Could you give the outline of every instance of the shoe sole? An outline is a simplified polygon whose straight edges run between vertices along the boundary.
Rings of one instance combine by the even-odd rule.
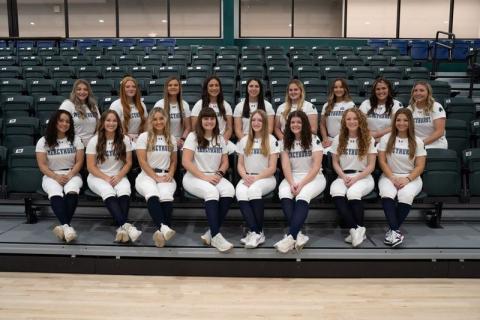
[[[60,228],[62,227],[55,227],[52,231],[56,237],[60,240],[65,240],[65,238],[64,234],[63,229]]]
[[[154,242],[156,247],[164,247],[165,245],[165,239],[162,233],[161,233],[157,231],[157,232],[154,233],[153,238]]]
[[[403,238],[398,241],[394,243],[391,244],[392,248],[394,248],[398,246],[403,243]]]
[[[73,234],[70,236],[65,236],[65,239],[66,243],[69,243],[77,239],[77,234]]]
[[[211,241],[212,240],[208,239],[202,235],[201,238],[202,243],[207,246],[210,246],[211,242]]]
[[[140,237],[142,233],[141,231],[136,235],[134,236],[136,237],[133,237],[129,235],[127,236],[129,236],[132,243],[137,241]]]

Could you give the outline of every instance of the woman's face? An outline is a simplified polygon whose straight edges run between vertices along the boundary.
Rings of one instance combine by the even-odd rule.
[[[301,89],[297,84],[293,83],[291,83],[288,88],[288,94],[291,100],[296,101],[297,101],[300,99],[301,95]]]
[[[169,81],[167,85],[167,91],[170,96],[176,96],[179,94],[180,90],[180,84],[178,80],[174,79],[170,81]]]
[[[105,131],[108,132],[112,133],[116,131],[118,124],[116,116],[112,113],[109,113],[106,118],[104,123]]]
[[[202,128],[206,131],[213,131],[214,127],[215,129],[216,121],[216,117],[203,117],[201,120]]]
[[[63,113],[62,113],[58,119],[57,122],[56,126],[57,132],[65,134],[70,128],[70,120],[67,114]]]
[[[398,132],[407,132],[407,131],[409,127],[409,122],[407,116],[404,114],[400,114],[396,117],[395,124],[396,128]]]
[[[220,91],[220,84],[216,79],[212,79],[208,82],[207,86],[207,90],[210,97],[215,97],[215,98],[219,95]]]
[[[77,98],[78,99],[82,102],[85,102],[87,99],[89,95],[89,93],[88,89],[86,85],[82,83],[79,83],[75,89],[75,94]]]
[[[124,90],[127,97],[131,98],[135,97],[137,90],[137,88],[134,82],[130,80],[129,80],[125,83]]]
[[[345,94],[345,90],[343,86],[341,81],[338,80],[334,83],[333,92],[336,98],[343,98]]]
[[[346,126],[349,132],[354,132],[356,133],[359,127],[359,123],[357,115],[353,112],[351,112],[347,111],[347,113],[345,117],[345,120]]]
[[[383,82],[378,82],[375,88],[375,94],[379,102],[380,101],[386,101],[387,98],[389,94],[389,90],[387,85]]]
[[[152,120],[152,126],[157,133],[162,132],[164,131],[166,123],[166,119],[165,118],[161,112],[156,112],[153,117]]]
[[[260,86],[258,82],[254,80],[250,81],[247,88],[248,94],[250,98],[257,98],[260,92]]]
[[[292,117],[290,123],[290,129],[295,136],[299,136],[301,134],[302,128],[302,119],[299,117]]]
[[[252,117],[251,124],[251,126],[254,132],[261,132],[261,131],[263,127],[263,121],[262,117],[259,113],[255,113]]]
[[[413,97],[416,103],[417,102],[426,102],[428,95],[428,90],[426,86],[422,84],[417,84],[414,88],[413,93]]]

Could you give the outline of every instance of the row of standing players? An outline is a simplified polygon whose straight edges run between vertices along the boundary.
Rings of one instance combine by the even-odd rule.
[[[378,185],[389,227],[384,242],[395,247],[405,239],[399,228],[409,211],[413,199],[421,190],[421,180],[427,147],[446,148],[444,110],[432,97],[431,87],[425,81],[414,85],[409,108],[404,108],[393,98],[390,82],[378,78],[372,89],[372,96],[356,109],[351,101],[345,81],[339,78],[333,82],[327,102],[322,109],[320,127],[322,141],[317,135],[317,111],[305,98],[302,82],[293,79],[287,87],[286,102],[279,106],[275,117],[272,106],[264,100],[261,82],[252,78],[247,85],[246,99],[237,105],[234,112],[235,130],[238,141],[236,147],[229,139],[232,133],[232,109],[223,98],[220,80],[213,76],[205,80],[202,98],[189,113],[188,104],[182,100],[180,82],[174,78],[166,79],[164,99],[158,102],[148,116],[135,79],[126,76],[121,83],[120,98],[111,105],[110,109],[100,116],[88,82],[77,80],[70,96],[51,117],[44,136],[37,143],[37,158],[40,169],[44,175],[42,186],[48,195],[52,208],[61,223],[52,230],[61,239],[70,242],[77,236],[71,224],[82,182],[79,173],[83,166],[85,145],[88,173],[87,183],[90,189],[101,197],[118,227],[115,240],[119,242],[136,241],[142,232],[127,222],[131,189],[126,175],[132,166],[132,149],[135,149],[142,172],[137,177],[135,187],[146,200],[149,213],[158,228],[153,237],[155,244],[161,248],[176,233],[171,227],[172,203],[176,185],[173,178],[177,165],[177,149],[182,149],[182,164],[186,171],[182,184],[186,191],[204,200],[209,230],[201,236],[203,241],[223,252],[234,247],[220,233],[221,226],[235,195],[250,230],[242,241],[247,248],[255,248],[266,240],[263,231],[263,197],[277,187],[274,175],[279,154],[285,179],[278,185],[282,208],[289,225],[289,233],[274,246],[281,252],[302,248],[309,238],[300,231],[308,214],[309,201],[324,191],[326,183],[321,170],[322,157],[327,151],[333,154],[333,166],[338,176],[330,188],[334,203],[349,228],[349,235],[344,239],[357,248],[365,238],[361,197],[373,190],[374,182],[371,173],[375,166],[377,150],[383,174]],[[238,172],[242,179],[235,188],[224,176],[228,166],[228,153],[239,153]]]

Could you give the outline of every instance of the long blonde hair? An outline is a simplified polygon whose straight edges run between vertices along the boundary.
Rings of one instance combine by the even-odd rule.
[[[303,106],[305,99],[305,90],[303,84],[300,80],[296,79],[292,79],[288,84],[286,91],[285,104],[285,108],[282,114],[285,120],[286,119],[287,119],[289,114],[290,114],[292,106],[292,100],[289,95],[289,89],[292,84],[294,84],[300,88],[301,94],[299,101],[297,103],[297,110],[299,111],[303,111]]]
[[[268,128],[267,115],[265,111],[256,109],[251,115],[249,122],[250,126],[248,134],[247,143],[244,152],[246,155],[250,155],[252,152],[255,137],[255,133],[252,127],[252,123],[253,117],[257,114],[261,115],[262,120],[261,139],[261,154],[266,157],[270,154],[269,133]]]
[[[430,114],[432,111],[435,100],[433,97],[433,91],[431,86],[428,82],[424,81],[417,81],[412,88],[411,93],[409,104],[413,109],[417,108],[415,99],[414,98],[414,92],[415,88],[419,85],[426,87],[428,95],[427,96],[427,105],[425,109],[425,114]]]
[[[120,99],[122,107],[123,113],[123,125],[125,134],[128,134],[128,129],[131,117],[131,108],[128,102],[128,98],[125,91],[125,87],[127,82],[131,81],[135,84],[136,88],[136,93],[133,98],[133,102],[138,110],[140,115],[141,123],[139,129],[139,133],[144,132],[145,122],[144,114],[145,112],[141,100],[141,93],[140,88],[138,82],[134,78],[130,76],[126,76],[121,80],[120,85]]]
[[[341,123],[341,127],[339,135],[339,142],[337,150],[337,154],[340,155],[345,154],[349,138],[349,131],[346,124],[346,119],[348,114],[353,112],[356,116],[358,121],[358,127],[357,131],[358,137],[358,157],[361,161],[367,155],[371,142],[371,136],[368,127],[367,119],[365,115],[357,108],[352,108],[345,111],[342,116]]]
[[[170,127],[170,120],[165,110],[161,108],[154,108],[149,114],[147,121],[148,124],[147,129],[148,134],[147,139],[147,151],[153,151],[156,144],[157,135],[164,135],[166,143],[170,152],[173,152],[174,146],[171,138]],[[154,118],[157,113],[160,113],[165,119],[165,126],[162,133],[156,132],[153,126],[153,122]]]
[[[83,119],[86,117],[86,111],[83,106],[84,104],[78,98],[76,94],[77,87],[81,84],[85,85],[87,89],[88,93],[88,97],[85,104],[86,106],[95,117],[95,119],[98,119],[100,114],[97,106],[97,102],[94,97],[93,92],[89,83],[89,82],[83,79],[77,79],[74,83],[70,94],[69,99],[74,105],[75,110],[79,115],[80,118]]]
[[[329,116],[330,112],[332,111],[334,106],[336,102],[336,97],[334,93],[334,88],[337,81],[340,81],[344,90],[343,101],[352,101],[351,96],[350,98],[349,88],[347,83],[345,79],[340,78],[336,78],[330,85],[329,89],[329,93],[327,101],[327,105],[325,111],[325,116]]]

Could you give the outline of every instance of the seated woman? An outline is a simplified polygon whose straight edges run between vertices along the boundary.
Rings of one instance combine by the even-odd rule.
[[[262,197],[275,189],[276,185],[276,180],[274,176],[276,169],[279,151],[277,141],[268,131],[268,122],[266,113],[260,109],[252,112],[250,119],[249,128],[249,133],[240,140],[237,146],[238,160],[237,170],[242,179],[238,183],[236,187],[236,196],[243,216],[250,229],[246,237],[240,241],[245,244],[245,248],[255,248],[264,242],[265,238],[263,230],[264,212],[264,202]]]
[[[154,108],[149,115],[147,123],[147,132],[144,132],[138,137],[136,147],[137,159],[142,170],[136,179],[135,186],[137,191],[146,199],[148,211],[158,229],[153,235],[154,244],[158,247],[163,247],[166,241],[170,240],[176,232],[170,228],[174,196],[176,189],[176,183],[174,178],[177,162],[177,144],[174,136],[170,134],[169,121],[168,116],[165,110],[160,108]]]
[[[201,238],[206,245],[210,245],[216,248],[221,252],[226,252],[233,248],[233,245],[224,238],[220,232],[220,229],[232,202],[235,191],[234,187],[224,176],[229,166],[226,143],[223,137],[220,133],[216,112],[211,108],[202,108],[198,115],[198,120],[193,131],[188,135],[184,145],[182,160],[182,164],[187,172],[183,178],[183,189],[197,197],[204,199],[205,210],[209,226],[209,229]]]
[[[429,83],[425,81],[418,81],[412,89],[410,101],[408,108],[412,111],[412,115],[415,122],[415,135],[422,140],[426,149],[435,148],[448,149],[448,143],[445,135],[446,113],[441,104],[435,101],[432,95],[432,89]]]
[[[422,191],[422,182],[421,175],[425,167],[426,159],[427,154],[421,139],[415,136],[415,126],[413,117],[411,111],[405,108],[400,110],[395,114],[391,132],[383,137],[378,145],[379,159],[379,163],[383,173],[379,181],[378,185],[386,218],[389,225],[389,229],[386,233],[384,243],[393,247],[400,245],[404,241],[404,236],[400,230],[401,225],[409,214],[414,198]]]
[[[366,237],[366,229],[364,226],[364,210],[362,201],[362,197],[368,194],[374,189],[375,183],[371,174],[375,168],[376,158],[377,150],[376,152],[374,138],[370,136],[366,118],[362,112],[356,108],[351,108],[343,113],[339,135],[334,138],[331,148],[333,168],[339,177],[332,184],[330,188],[330,192],[338,212],[345,222],[349,230],[350,235],[345,238],[346,243],[351,243],[353,247],[357,247],[363,242]]]
[[[302,111],[294,111],[288,116],[283,143],[283,148],[280,154],[283,173],[285,178],[281,183],[279,187],[279,197],[281,201],[282,210],[286,218],[289,225],[289,230],[287,236],[274,245],[279,252],[286,253],[295,248],[300,251],[310,238],[300,232],[308,215],[310,201],[322,193],[326,185],[326,181],[321,170],[323,151],[320,139],[312,133],[309,121],[307,115]]]
[[[124,137],[120,119],[117,113],[111,109],[102,114],[97,134],[90,141],[86,149],[87,159],[87,167],[89,174],[87,178],[88,187],[96,194],[102,197],[109,212],[113,218],[118,228],[116,232],[115,242],[121,242],[136,241],[142,232],[138,230],[131,224],[127,223],[131,190],[129,181],[126,176],[130,169],[132,164],[132,156],[130,140],[127,135]]]
[[[44,136],[37,142],[36,149],[36,156],[38,165],[40,170],[44,175],[42,181],[42,188],[47,194],[50,201],[52,210],[61,224],[53,229],[54,234],[61,240],[65,240],[68,243],[76,239],[78,235],[72,226],[71,228],[71,222],[77,206],[79,193],[83,183],[79,172],[83,166],[84,158],[84,147],[79,137],[75,135],[74,130],[72,117],[70,113],[64,110],[57,110],[50,118]]]

